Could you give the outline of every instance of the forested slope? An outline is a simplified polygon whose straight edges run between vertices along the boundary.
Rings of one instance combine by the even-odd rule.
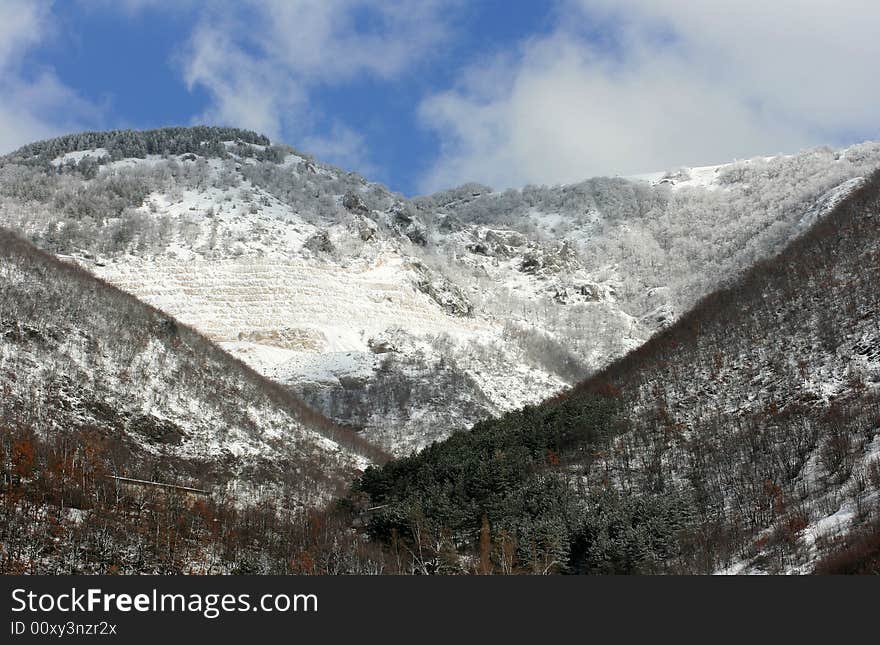
[[[418,557],[414,568],[442,570],[609,572],[809,572],[820,562],[822,571],[868,568],[877,560],[875,532],[880,500],[880,175],[874,174],[777,257],[760,263],[732,286],[706,297],[679,322],[558,399],[478,425],[416,455],[366,472],[351,496],[372,533],[391,544],[405,543]]]

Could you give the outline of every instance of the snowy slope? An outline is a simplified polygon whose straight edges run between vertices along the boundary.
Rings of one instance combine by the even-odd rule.
[[[870,525],[880,514],[880,334],[876,273],[880,206],[880,172],[865,179],[854,180],[822,198],[817,222],[774,260],[752,268],[743,281],[710,296],[672,328],[608,368],[583,387],[611,384],[622,401],[631,427],[607,451],[597,472],[610,473],[621,489],[646,493],[687,491],[703,524],[698,531],[711,534],[698,564],[720,573],[810,573],[822,557],[833,552],[847,533]]]
[[[86,274],[71,264],[58,261],[0,229],[0,390],[0,415],[7,426],[29,428],[48,441],[96,435],[112,447],[112,474],[187,483],[240,502],[249,501],[261,487],[285,492],[289,503],[305,506],[319,505],[341,489],[355,472],[366,467],[375,456],[285,392],[273,391],[260,377],[178,322]]]

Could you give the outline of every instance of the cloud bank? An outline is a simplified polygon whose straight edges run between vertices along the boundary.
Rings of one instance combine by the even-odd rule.
[[[465,70],[457,87],[428,96],[419,107],[422,123],[436,134],[441,147],[440,157],[421,182],[425,192],[469,181],[481,181],[497,187],[572,182],[597,174],[629,174],[725,160],[880,134],[880,86],[874,81],[876,61],[880,59],[880,5],[872,0],[760,0],[725,0],[697,3],[686,0],[584,0],[563,3],[554,32],[528,40],[490,65]]]

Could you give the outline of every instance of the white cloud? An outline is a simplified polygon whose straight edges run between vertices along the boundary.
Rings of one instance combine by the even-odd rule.
[[[276,139],[280,134],[284,117],[297,113],[305,98],[301,86],[287,75],[282,67],[257,59],[239,47],[229,30],[209,24],[201,24],[194,33],[185,60],[185,80],[190,87],[202,86],[211,94],[211,102],[206,111],[193,120],[250,128]]]
[[[302,147],[311,142],[330,155],[326,160],[342,164],[357,160],[361,171],[365,165],[363,145],[358,134],[324,117],[314,99],[315,90],[339,85],[365,76],[387,80],[401,77],[432,52],[446,32],[447,21],[443,10],[456,3],[442,0],[414,3],[397,0],[246,0],[236,3],[215,3],[206,8],[180,61],[189,87],[206,89],[211,99],[208,109],[194,120],[218,122],[259,130],[276,139],[281,133]],[[316,136],[321,130],[328,130],[328,135]],[[344,138],[332,142],[337,134]]]
[[[52,71],[45,71],[36,78],[25,80],[13,77],[4,77],[0,84],[0,153],[8,152],[30,142],[84,129],[86,124],[92,124],[97,110],[95,106],[81,98],[72,90],[59,81]]]
[[[880,5],[872,0],[772,0],[722,0],[700,3],[683,0],[584,0],[566,3],[555,32],[526,42],[499,63],[467,71],[456,88],[427,97],[419,109],[424,124],[436,132],[443,148],[438,162],[424,178],[422,188],[428,191],[468,181],[481,181],[500,187],[533,183],[574,182],[595,174],[626,174],[720,161],[880,133],[880,87],[874,80],[876,61],[880,59]],[[596,43],[595,33],[612,34],[611,41]]]
[[[10,151],[26,143],[58,134],[63,131],[79,129],[79,124],[91,120],[96,112],[95,108],[62,83],[51,69],[42,69],[25,76],[21,68],[23,56],[53,33],[51,2],[35,0],[1,0],[0,5],[0,153]]]
[[[44,2],[30,2],[26,0],[6,0],[0,4],[0,70],[5,72],[14,62],[15,57],[23,50],[37,42],[47,20],[48,12],[48,4]]]
[[[199,0],[78,0],[79,4],[86,8],[109,9],[119,10],[131,14],[136,14],[148,10],[175,11],[186,11],[190,10],[199,3]]]

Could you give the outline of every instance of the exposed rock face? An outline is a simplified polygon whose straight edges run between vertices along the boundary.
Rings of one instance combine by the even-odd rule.
[[[467,427],[478,420],[499,413],[498,409],[461,365],[430,352],[397,351],[395,343],[404,347],[414,341],[399,333],[378,339],[371,344],[372,359],[368,366],[360,366],[354,371],[342,370],[319,380],[301,381],[292,384],[293,390],[317,409],[321,409],[339,424],[361,431],[365,437],[382,445],[393,446],[396,454],[407,454],[445,437],[453,430]]]
[[[361,197],[352,191],[347,191],[343,197],[342,202],[343,207],[353,213],[364,215],[369,214],[369,209]]]
[[[600,292],[598,286],[594,284],[582,284],[576,287],[576,292],[582,297],[590,301],[598,301],[600,298]]]
[[[304,247],[316,254],[328,254],[333,252],[334,248],[328,232],[325,229],[316,233],[305,242]]]
[[[326,339],[323,333],[319,330],[304,328],[283,328],[279,329],[243,331],[238,334],[237,339],[239,341],[299,351],[319,351],[326,346]]]
[[[666,303],[658,307],[641,318],[643,323],[658,329],[664,329],[673,323],[676,319],[673,308],[670,304]]]
[[[533,254],[530,254],[523,257],[519,266],[519,270],[524,273],[535,274],[542,268],[542,263],[540,258]]]
[[[368,340],[368,345],[371,351],[375,354],[381,354],[398,351],[391,340],[387,340],[372,338]]]
[[[401,203],[397,203],[389,210],[389,222],[392,229],[401,235],[405,236],[413,243],[419,246],[426,246],[428,242],[426,226],[418,218],[412,208],[405,204]]]
[[[376,223],[366,217],[359,217],[355,223],[357,234],[360,239],[365,242],[371,241],[377,239],[378,231]]]
[[[473,306],[469,301],[460,288],[443,275],[431,272],[427,267],[420,263],[414,263],[414,268],[421,274],[416,284],[417,288],[435,301],[450,315],[463,317],[473,315]]]

